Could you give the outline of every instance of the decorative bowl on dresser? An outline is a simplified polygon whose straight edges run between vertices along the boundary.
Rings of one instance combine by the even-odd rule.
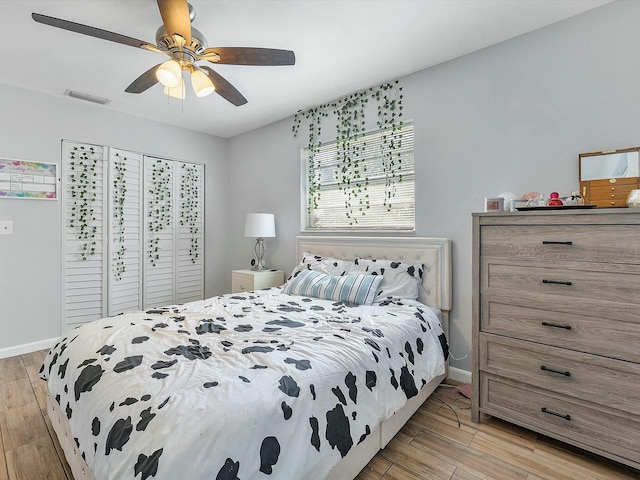
[[[497,417],[636,468],[640,468],[640,209],[609,209],[536,211],[519,213],[473,213],[473,369],[472,420],[478,423],[484,414]]]

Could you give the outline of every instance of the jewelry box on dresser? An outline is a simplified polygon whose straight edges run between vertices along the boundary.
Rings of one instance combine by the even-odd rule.
[[[610,209],[534,211],[514,213],[473,213],[473,369],[472,420],[478,423],[485,414],[496,417],[640,469],[640,209]]]
[[[599,208],[618,208],[627,206],[627,197],[631,191],[640,188],[640,147],[622,149],[599,152],[583,153],[579,154],[579,168],[580,190],[585,204],[595,205]]]

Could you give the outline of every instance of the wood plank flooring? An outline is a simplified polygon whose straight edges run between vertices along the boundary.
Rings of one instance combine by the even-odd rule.
[[[358,476],[357,480],[611,480],[640,480],[640,472],[568,446],[526,430],[495,419],[479,424],[473,424],[470,419],[469,401],[460,395],[455,388],[439,387],[384,450],[380,452]],[[0,360],[0,480],[74,480],[46,413],[46,386],[38,377],[38,371],[47,351],[37,352]]]

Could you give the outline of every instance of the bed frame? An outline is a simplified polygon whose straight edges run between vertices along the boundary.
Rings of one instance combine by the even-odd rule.
[[[451,249],[450,240],[442,238],[411,237],[298,236],[296,243],[296,265],[304,252],[344,259],[352,259],[356,257],[368,258],[391,259],[413,264],[422,263],[425,267],[419,300],[427,305],[441,310],[442,326],[448,338],[448,315],[451,308]],[[431,394],[447,375],[446,370],[443,375],[435,378],[421,389],[420,393],[408,401],[406,405],[387,420],[379,424],[364,441],[352,449],[328,475],[327,480],[343,480],[355,478],[380,449],[384,448],[414,413]],[[78,453],[66,416],[54,400],[48,396],[47,401],[48,414],[75,480],[96,480],[89,468]]]
[[[305,252],[342,259],[352,259],[356,257],[397,260],[413,264],[422,263],[425,267],[419,301],[429,306],[440,309],[443,329],[448,339],[448,319],[451,306],[451,244],[449,239],[424,237],[374,237],[318,236],[298,236],[296,244],[296,265]],[[365,440],[350,451],[329,473],[327,480],[342,480],[355,478],[359,473],[380,450],[384,448],[448,374],[446,370],[443,375],[435,378],[423,387],[418,395],[409,400],[406,405],[387,420],[379,424]]]

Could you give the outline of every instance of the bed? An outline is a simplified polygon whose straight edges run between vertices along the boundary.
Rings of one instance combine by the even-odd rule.
[[[65,334],[47,355],[40,374],[47,382],[49,416],[76,480],[205,478],[218,480],[279,479],[353,479],[378,451],[383,448],[446,376],[448,310],[451,306],[450,241],[440,238],[301,236],[296,241],[296,259],[300,262],[285,285],[256,292],[225,295],[200,301],[127,313],[93,322]],[[417,300],[398,297],[386,280],[392,270],[417,276]],[[312,254],[315,264],[299,261]]]

